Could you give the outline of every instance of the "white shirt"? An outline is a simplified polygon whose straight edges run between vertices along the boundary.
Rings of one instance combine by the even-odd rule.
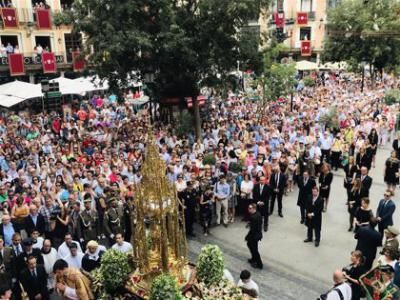
[[[257,284],[251,279],[247,280],[249,281],[245,283],[240,279],[238,282],[237,286],[240,287],[242,287],[248,290],[255,290],[257,294],[257,298],[259,295],[259,288]]]
[[[84,255],[82,252],[78,252],[76,256],[72,256],[71,254],[66,257],[65,258],[64,260],[68,263],[68,267],[73,267],[79,269],[82,267],[82,259]]]
[[[123,244],[121,246],[117,243],[115,243],[112,247],[112,249],[114,249],[120,252],[125,253],[132,251],[133,251],[133,247],[132,246],[129,242],[123,241]]]
[[[41,249],[43,246],[44,239],[43,238],[39,236],[36,241],[37,242],[33,244],[33,248],[36,249],[34,248],[41,250]]]
[[[64,259],[68,256],[70,255],[70,250],[65,241],[59,246],[58,250],[58,254],[59,258]],[[78,248],[78,252],[82,253],[82,251],[81,247],[79,243],[75,241],[71,241],[76,244],[77,244]]]
[[[335,288],[339,289],[342,293],[343,297],[343,300],[351,300],[352,296],[352,291],[350,285],[347,283],[342,283]],[[340,297],[338,292],[334,290],[331,290],[328,294],[326,300],[340,300]]]

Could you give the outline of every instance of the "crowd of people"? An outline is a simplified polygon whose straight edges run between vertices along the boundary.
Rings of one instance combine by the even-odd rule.
[[[135,186],[141,182],[141,165],[145,156],[146,142],[150,134],[155,136],[160,150],[160,156],[167,164],[166,175],[175,186],[179,197],[185,208],[186,231],[189,237],[195,237],[194,223],[198,222],[202,227],[204,236],[209,235],[214,225],[228,226],[239,218],[249,223],[250,231],[246,238],[252,257],[248,262],[255,268],[264,268],[257,245],[268,228],[268,217],[275,212],[284,219],[285,210],[283,198],[291,193],[298,192],[299,222],[307,226],[305,242],[313,242],[317,248],[321,240],[321,223],[323,212],[328,210],[331,185],[335,171],[342,168],[345,175],[344,185],[348,198],[349,230],[354,231],[358,242],[352,257],[352,267],[344,274],[335,274],[338,282],[347,278],[355,300],[361,291],[358,275],[371,268],[376,255],[376,251],[386,233],[382,261],[390,262],[394,272],[400,272],[396,260],[398,256],[398,242],[394,243],[397,233],[392,218],[395,207],[392,197],[398,184],[400,144],[394,137],[397,107],[386,106],[383,102],[385,87],[397,84],[391,77],[385,77],[373,88],[360,95],[358,85],[338,74],[331,74],[316,88],[305,88],[296,96],[293,107],[286,102],[253,103],[243,95],[231,94],[226,98],[211,96],[202,123],[202,138],[197,139],[190,133],[182,137],[176,134],[176,124],[163,124],[156,113],[151,127],[149,120],[149,110],[136,110],[132,105],[96,96],[60,113],[41,113],[33,115],[26,112],[4,114],[0,119],[0,206],[2,223],[0,227],[0,282],[4,283],[3,294],[12,290],[18,298],[24,290],[30,299],[47,299],[53,289],[69,299],[92,299],[85,274],[100,266],[102,254],[110,247],[123,252],[132,251],[131,201],[135,196]],[[385,178],[388,187],[375,215],[369,208],[369,190],[373,182],[368,173],[375,165],[375,157],[379,148],[386,145],[392,138],[394,151],[386,163]],[[243,279],[250,277],[245,271]],[[378,223],[379,232],[373,229]]]

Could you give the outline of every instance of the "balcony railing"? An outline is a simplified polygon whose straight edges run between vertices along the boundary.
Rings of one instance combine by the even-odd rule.
[[[27,65],[40,65],[42,64],[41,55],[37,55],[36,53],[32,52],[24,52],[24,64]],[[67,63],[66,58],[66,53],[62,52],[57,52],[56,54],[55,52],[56,63],[59,64],[63,64]],[[8,65],[8,57],[1,57],[0,55],[0,66]]]

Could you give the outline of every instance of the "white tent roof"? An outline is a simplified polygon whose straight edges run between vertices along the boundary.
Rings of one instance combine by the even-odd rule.
[[[1,85],[0,86],[0,106],[6,107],[8,108],[19,103],[29,99],[35,98],[42,97],[41,86],[20,81],[15,81],[11,82]]]
[[[97,76],[92,76],[90,77],[85,77],[77,78],[73,80],[76,83],[78,83],[85,88],[85,92],[89,92],[101,90],[107,90],[109,89],[109,85],[107,79],[102,82],[100,80]]]
[[[327,62],[319,67],[319,69],[336,70],[341,70],[347,68],[347,63],[345,62],[337,62],[333,63],[331,62]]]
[[[307,71],[308,70],[318,70],[318,64],[310,61],[303,60],[301,61],[296,62],[296,69],[299,70]]]

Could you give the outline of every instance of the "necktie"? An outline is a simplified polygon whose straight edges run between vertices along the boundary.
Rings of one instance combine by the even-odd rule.
[[[274,175],[276,176],[276,185],[278,189],[279,181],[279,174]]]
[[[36,280],[37,279],[37,275],[35,270],[33,270],[31,271],[32,277]]]
[[[21,255],[20,254],[20,251],[19,246],[16,246],[16,247],[15,251],[17,256]]]
[[[262,194],[263,186],[261,183],[260,188],[260,196]]]

